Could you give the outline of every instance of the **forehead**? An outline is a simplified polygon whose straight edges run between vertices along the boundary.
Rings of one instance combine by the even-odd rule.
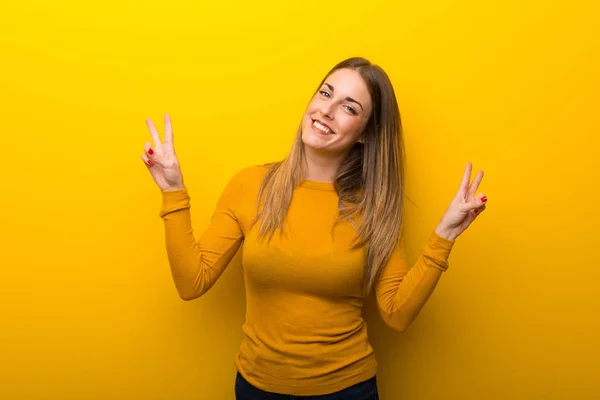
[[[349,96],[357,100],[363,104],[370,102],[370,96],[365,82],[358,72],[351,69],[343,68],[335,71],[325,79],[324,84],[327,83],[333,86],[335,94],[344,97]]]

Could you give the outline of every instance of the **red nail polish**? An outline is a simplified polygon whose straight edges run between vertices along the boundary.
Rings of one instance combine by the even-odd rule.
[[[476,209],[474,211],[475,215],[476,214],[480,211]]]
[[[152,155],[154,154],[154,152],[152,148],[151,147],[148,151],[149,154]]]
[[[148,164],[151,165],[154,163],[150,160],[148,160]]]
[[[487,201],[487,197],[485,196],[481,198],[482,203],[483,202],[486,202]]]

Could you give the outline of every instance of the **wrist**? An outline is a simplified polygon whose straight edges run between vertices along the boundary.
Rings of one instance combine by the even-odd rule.
[[[435,230],[436,234],[441,237],[447,240],[453,241],[458,237],[451,230],[439,225],[438,225]]]
[[[185,189],[185,186],[183,185],[181,186],[170,187],[161,191],[163,192],[167,192],[176,191],[180,190]]]

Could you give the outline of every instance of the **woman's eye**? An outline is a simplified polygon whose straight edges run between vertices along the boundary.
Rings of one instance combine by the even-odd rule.
[[[356,115],[357,114],[355,110],[351,107],[350,106],[346,106],[349,111],[354,115]]]
[[[357,113],[353,107],[349,106],[345,106],[347,110],[351,112],[353,115],[357,115]],[[330,96],[328,92],[323,90],[320,90],[319,92],[320,94],[329,98]]]

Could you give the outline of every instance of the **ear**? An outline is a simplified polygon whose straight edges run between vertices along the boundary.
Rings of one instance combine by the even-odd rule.
[[[361,135],[358,141],[359,142],[363,144],[364,144],[364,135]]]

